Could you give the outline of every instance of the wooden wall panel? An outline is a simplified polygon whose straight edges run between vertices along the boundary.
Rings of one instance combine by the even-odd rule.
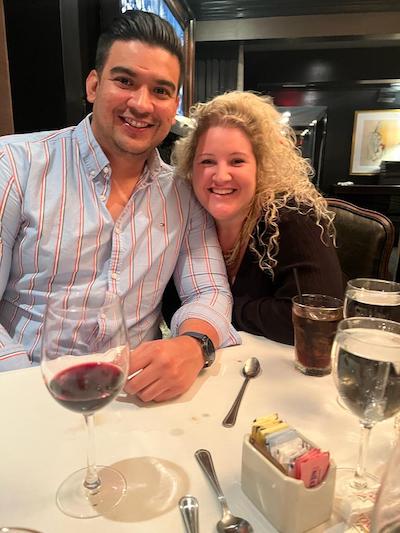
[[[0,0],[0,135],[9,134],[14,132],[12,107],[11,92],[8,61],[7,46],[5,27],[5,20],[4,15],[3,0]]]

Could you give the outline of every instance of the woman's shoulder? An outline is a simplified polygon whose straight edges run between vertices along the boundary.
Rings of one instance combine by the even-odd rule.
[[[278,212],[274,222],[280,228],[292,225],[299,226],[317,226],[316,217],[314,207],[306,204],[297,205],[292,201],[284,206],[278,208]],[[258,220],[257,225],[258,230],[263,230],[267,227],[268,221],[268,211],[264,210]]]

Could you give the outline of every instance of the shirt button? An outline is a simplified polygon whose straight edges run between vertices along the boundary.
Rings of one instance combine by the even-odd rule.
[[[106,196],[103,194],[101,194],[99,198],[100,198],[101,201],[105,201],[106,200]]]
[[[114,280],[117,280],[118,278],[118,274],[114,272],[111,274],[111,278]]]
[[[104,167],[103,171],[105,175],[109,174],[110,170],[108,166],[107,166],[105,167]]]
[[[97,171],[92,170],[91,172],[90,170],[90,175],[91,177],[95,177],[97,173],[95,172]]]
[[[119,235],[121,233],[121,229],[118,227],[114,229],[115,234]]]

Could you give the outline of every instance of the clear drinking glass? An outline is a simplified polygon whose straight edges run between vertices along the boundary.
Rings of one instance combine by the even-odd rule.
[[[346,288],[344,308],[344,318],[356,316],[375,317],[400,322],[400,283],[385,280],[365,278],[358,278],[349,281]],[[397,415],[394,424],[394,442],[399,438],[400,432],[400,415]]]
[[[124,385],[128,369],[129,346],[120,298],[115,294],[108,292],[89,296],[85,291],[66,291],[53,294],[49,301],[45,316],[42,343],[41,369],[46,386],[54,399],[64,407],[75,412],[83,414],[88,432],[88,448],[87,467],[74,473],[65,480],[59,488],[57,494],[57,504],[64,513],[72,517],[87,518],[97,516],[117,505],[126,491],[126,482],[120,473],[108,467],[96,467],[94,455],[94,412],[104,407],[116,397]]]
[[[356,499],[377,487],[377,480],[365,472],[365,467],[370,431],[376,423],[394,415],[400,410],[400,323],[382,319],[366,317],[355,317],[342,320],[339,324],[332,349],[333,369],[334,381],[344,405],[359,418],[361,427],[361,436],[359,450],[357,469],[337,469],[337,493],[339,498]]]
[[[355,316],[373,317],[400,322],[400,284],[392,281],[364,278],[359,278],[348,281],[346,288],[344,310],[344,317],[347,318]]]

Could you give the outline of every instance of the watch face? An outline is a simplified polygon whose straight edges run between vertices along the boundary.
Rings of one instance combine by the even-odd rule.
[[[182,334],[185,335],[190,336],[200,341],[201,347],[203,352],[204,362],[204,367],[206,368],[212,365],[215,359],[215,351],[214,346],[211,340],[207,335],[196,332],[186,332]]]

